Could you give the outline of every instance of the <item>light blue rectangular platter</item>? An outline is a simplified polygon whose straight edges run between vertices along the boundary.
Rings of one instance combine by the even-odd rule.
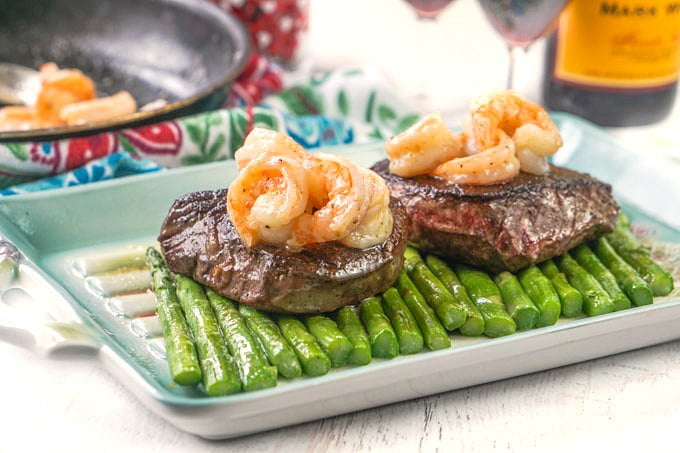
[[[173,200],[186,192],[227,187],[237,172],[232,161],[125,178],[79,187],[16,196],[0,199],[0,236],[14,243],[24,253],[24,267],[32,275],[31,284],[24,284],[24,289],[50,306],[66,302],[85,326],[97,346],[97,357],[147,406],[182,429],[209,438],[228,438],[551,368],[680,338],[680,298],[672,297],[658,300],[652,305],[592,318],[560,321],[557,325],[495,339],[466,339],[452,334],[453,348],[388,360],[376,360],[368,366],[338,369],[321,378],[302,378],[282,383],[275,389],[210,399],[197,390],[178,387],[171,382],[164,362],[147,341],[132,334],[127,321],[109,310],[99,297],[89,290],[73,271],[71,258],[96,247],[152,242]],[[574,117],[558,114],[554,116],[563,134],[565,146],[555,157],[555,163],[588,173],[612,184],[617,198],[633,222],[648,229],[658,241],[680,244],[680,169],[628,151],[601,130]],[[381,143],[369,145],[332,148],[323,151],[342,154],[367,167],[384,157]]]

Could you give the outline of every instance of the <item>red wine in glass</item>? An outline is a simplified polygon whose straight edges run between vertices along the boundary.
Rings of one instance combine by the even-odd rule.
[[[433,20],[454,0],[406,0],[415,9],[417,14],[420,19],[426,19]]]
[[[513,57],[513,47],[519,47],[525,49],[536,40],[550,32],[561,12],[570,0],[479,0],[483,10],[493,26],[505,40],[508,45],[510,60],[508,80],[508,88],[511,88],[514,62]]]

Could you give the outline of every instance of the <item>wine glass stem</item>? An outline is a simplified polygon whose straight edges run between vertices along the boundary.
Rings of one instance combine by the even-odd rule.
[[[508,52],[508,70],[506,87],[509,90],[513,89],[513,81],[515,65],[514,48],[511,44],[507,46]]]

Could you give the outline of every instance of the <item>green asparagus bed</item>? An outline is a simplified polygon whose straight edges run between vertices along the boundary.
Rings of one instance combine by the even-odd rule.
[[[414,248],[406,248],[404,268],[392,288],[353,307],[344,307],[331,314],[309,316],[273,315],[236,303],[183,276],[173,277],[159,253],[150,247],[147,253],[147,263],[152,272],[152,287],[157,297],[157,312],[163,327],[170,375],[178,385],[194,385],[201,382],[207,395],[219,395],[274,387],[279,376],[285,379],[326,374],[334,367],[366,365],[374,359],[390,359],[427,350],[445,349],[452,346],[450,331],[465,336],[498,337],[529,329],[553,325],[562,317],[594,316],[653,303],[653,297],[667,295],[675,288],[671,274],[657,264],[629,230],[626,221],[620,221],[614,232],[589,244],[583,244],[565,254],[515,273],[503,272],[495,275],[457,263],[450,264],[432,255],[422,255]]]

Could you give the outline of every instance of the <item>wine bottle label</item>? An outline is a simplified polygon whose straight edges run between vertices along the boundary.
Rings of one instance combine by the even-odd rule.
[[[555,54],[554,77],[562,82],[579,86],[594,87],[606,87],[612,89],[646,89],[666,86],[677,81],[680,73],[680,0],[650,0],[628,1],[573,0],[560,17],[557,34]]]

